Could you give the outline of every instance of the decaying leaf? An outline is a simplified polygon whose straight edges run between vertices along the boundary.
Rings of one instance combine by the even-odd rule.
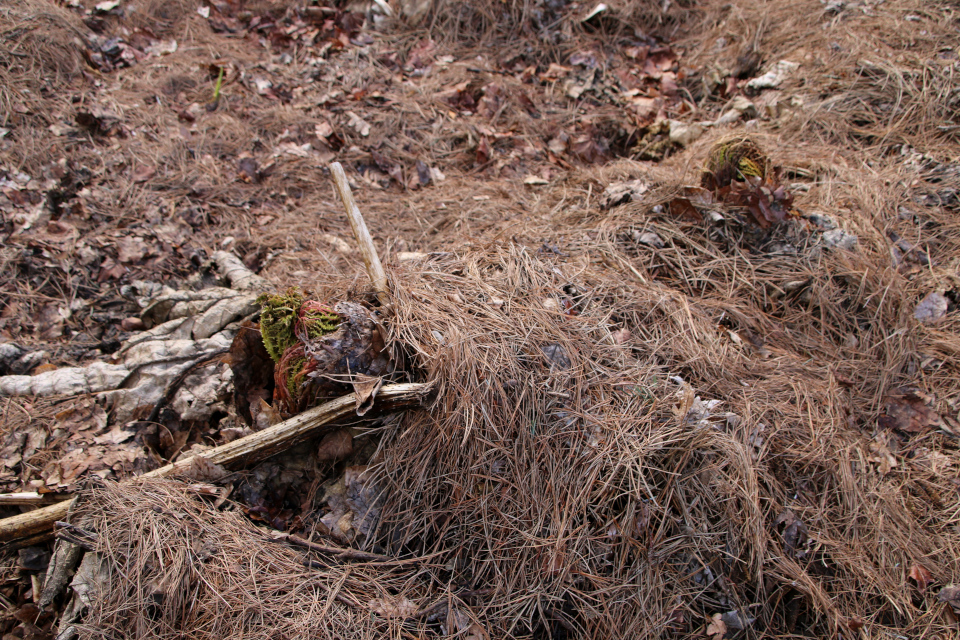
[[[330,511],[319,520],[326,533],[340,540],[350,542],[370,534],[380,517],[380,505],[383,497],[380,486],[375,483],[371,472],[364,465],[346,468],[343,478],[328,492],[328,504]]]
[[[669,204],[671,214],[677,217],[689,220],[693,222],[702,222],[703,218],[699,211],[693,205],[689,199],[685,198],[674,198]]]
[[[880,473],[884,476],[890,473],[898,464],[896,457],[889,447],[890,435],[888,432],[880,432],[869,445],[869,449],[871,454],[867,459],[871,462],[875,463]]]
[[[726,628],[736,631],[740,631],[749,627],[755,622],[755,618],[741,616],[740,612],[733,610],[722,614],[721,618]]]
[[[467,640],[489,640],[489,635],[485,629],[479,624],[473,621],[469,614],[456,607],[452,607],[448,610],[446,618],[441,625],[441,632],[449,636],[453,636]]]
[[[882,428],[893,429],[909,433],[920,433],[942,426],[942,419],[933,407],[934,398],[917,389],[904,387],[893,391],[884,397],[885,414],[878,419],[878,423]]]
[[[383,377],[368,376],[360,373],[354,375],[352,382],[353,388],[356,395],[356,411],[358,416],[365,415],[372,406],[377,393],[383,384]]]
[[[718,140],[712,148],[707,160],[701,183],[702,187],[712,192],[717,199],[733,206],[746,209],[755,225],[766,228],[785,219],[793,202],[793,197],[780,182],[779,168],[774,166],[755,142],[748,138],[738,136]]]
[[[949,307],[949,300],[942,294],[938,292],[931,292],[916,306],[914,314],[915,318],[923,324],[932,325],[939,323],[945,316]]]
[[[220,482],[230,475],[230,472],[220,465],[213,462],[202,456],[195,455],[189,458],[187,464],[179,474],[186,478],[203,483],[213,483]]]
[[[929,570],[919,564],[912,565],[907,577],[915,581],[920,591],[924,592],[929,584],[933,582],[933,578]]]
[[[746,208],[757,225],[764,228],[785,219],[793,200],[791,194],[779,183],[779,175],[775,172],[766,179],[750,176],[743,182],[734,182],[729,192],[723,194],[724,200],[731,204]]]
[[[782,533],[785,551],[788,556],[795,557],[806,543],[808,538],[808,531],[806,526],[796,515],[793,511],[786,509],[777,517],[777,524],[784,526]]]
[[[336,461],[341,460],[353,454],[354,450],[353,438],[349,429],[344,428],[324,436],[319,445],[317,455],[318,462]]]
[[[86,129],[93,135],[106,137],[116,135],[123,135],[124,131],[121,125],[121,120],[119,115],[112,111],[102,108],[91,107],[77,112],[75,118],[76,123]]]
[[[384,597],[370,600],[367,605],[372,613],[388,618],[407,618],[413,616],[418,610],[417,604],[404,597],[393,599]]]
[[[625,182],[614,183],[607,186],[601,198],[600,206],[603,211],[623,204],[640,200],[643,195],[649,191],[650,185],[647,181],[641,180],[633,180]]]
[[[950,584],[943,588],[939,593],[937,597],[938,601],[948,604],[956,610],[960,611],[960,586],[954,584]]]
[[[365,137],[369,136],[371,129],[371,125],[355,113],[351,111],[346,112],[348,119],[348,125],[356,130],[361,136]]]

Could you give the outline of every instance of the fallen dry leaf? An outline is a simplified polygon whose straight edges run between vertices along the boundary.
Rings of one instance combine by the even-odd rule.
[[[318,449],[317,458],[318,462],[332,462],[344,459],[352,454],[354,450],[353,438],[349,429],[344,428],[324,436],[319,445]]]
[[[915,318],[923,324],[930,325],[934,325],[940,322],[945,316],[948,310],[949,304],[949,300],[942,294],[938,292],[931,292],[916,306],[914,314]]]
[[[722,614],[718,613],[712,616],[707,627],[706,635],[716,640],[721,640],[728,630],[722,619]]]
[[[916,389],[903,387],[895,390],[884,397],[885,414],[879,417],[878,422],[882,428],[893,429],[909,433],[920,433],[942,426],[942,420],[940,416],[932,407],[934,398]]]
[[[930,572],[926,568],[919,564],[912,565],[908,574],[908,578],[913,579],[916,583],[920,591],[924,592],[929,584],[933,582],[933,578]]]
[[[117,244],[118,255],[117,260],[121,263],[130,263],[139,261],[146,255],[148,248],[143,239],[138,237],[125,237],[118,239]]]
[[[132,180],[136,183],[143,183],[154,177],[156,173],[156,169],[153,165],[143,164],[135,167],[132,174]]]
[[[480,625],[472,620],[468,614],[453,606],[448,612],[446,619],[441,626],[441,630],[445,635],[454,636],[468,640],[489,640],[489,635],[485,629]]]
[[[670,213],[676,217],[699,223],[703,221],[703,218],[699,211],[693,205],[689,199],[685,198],[675,198],[669,202]]]
[[[550,63],[548,69],[539,76],[542,81],[550,82],[561,79],[567,76],[572,70],[571,68],[555,63]]]
[[[778,516],[777,523],[785,526],[782,533],[784,543],[784,547],[788,556],[795,557],[798,555],[798,551],[805,545],[808,539],[808,531],[806,526],[791,510],[787,509]]]
[[[881,431],[868,446],[871,453],[867,460],[878,465],[878,469],[883,476],[889,474],[898,464],[896,457],[893,454],[889,447],[889,434]]]
[[[955,609],[960,611],[960,586],[954,584],[950,584],[943,588],[939,593],[937,597],[938,601],[946,603]]]
[[[369,136],[371,129],[371,125],[352,111],[347,111],[346,114],[349,119],[347,125],[356,130],[361,136],[365,137]]]
[[[388,618],[407,618],[413,616],[418,610],[418,606],[407,598],[400,598],[395,600],[387,598],[377,598],[369,601],[367,607],[375,614]]]

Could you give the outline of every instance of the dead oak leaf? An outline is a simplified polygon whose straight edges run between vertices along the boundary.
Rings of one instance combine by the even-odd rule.
[[[933,582],[932,574],[926,568],[919,564],[912,565],[908,574],[908,578],[913,579],[916,583],[920,591],[924,592],[929,584]]]
[[[722,615],[719,613],[713,615],[708,624],[706,632],[706,635],[716,640],[721,640],[727,631],[726,625],[722,619]]]
[[[960,610],[960,586],[951,584],[942,589],[937,596],[938,601],[943,602],[948,604],[956,610]]]
[[[334,462],[345,458],[351,455],[354,451],[354,447],[352,435],[348,429],[345,428],[326,435],[319,444],[317,458],[319,462]]]
[[[881,427],[909,433],[918,433],[925,432],[933,428],[939,428],[943,423],[941,417],[932,407],[934,398],[918,390],[909,388],[900,388],[889,393],[884,399],[885,415],[880,416],[878,422]]]
[[[348,126],[356,130],[362,137],[366,137],[370,135],[371,128],[370,124],[352,111],[347,111],[345,115],[348,117]]]
[[[876,464],[879,471],[882,476],[889,474],[898,464],[897,459],[889,447],[889,434],[885,433],[879,433],[869,445],[871,455],[867,457],[867,460]]]
[[[157,171],[156,167],[148,164],[137,165],[133,170],[132,175],[133,182],[138,183],[146,182],[155,176]]]
[[[124,237],[117,240],[117,247],[118,255],[117,260],[121,263],[130,263],[139,261],[146,255],[149,249],[147,245],[141,237]]]

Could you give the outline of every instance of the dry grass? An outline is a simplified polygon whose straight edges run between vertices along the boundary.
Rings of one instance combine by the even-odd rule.
[[[271,540],[263,530],[257,528],[238,510],[220,511],[187,484],[171,480],[155,479],[124,486],[112,485],[94,489],[75,518],[101,533],[95,550],[105,558],[104,581],[93,585],[94,606],[78,629],[81,638],[183,638],[186,631],[191,638],[377,638],[390,626],[371,617],[367,604],[376,597],[394,601],[394,594],[410,595],[414,586],[393,566],[367,562],[347,565]]]

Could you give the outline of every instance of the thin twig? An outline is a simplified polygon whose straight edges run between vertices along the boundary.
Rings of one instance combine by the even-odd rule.
[[[348,549],[326,546],[305,539],[293,534],[289,534],[277,531],[271,533],[271,537],[274,541],[281,542],[287,542],[310,549],[317,552],[334,556],[338,558],[366,561],[389,562],[397,561],[397,559],[382,555],[365,552],[353,549]]]

